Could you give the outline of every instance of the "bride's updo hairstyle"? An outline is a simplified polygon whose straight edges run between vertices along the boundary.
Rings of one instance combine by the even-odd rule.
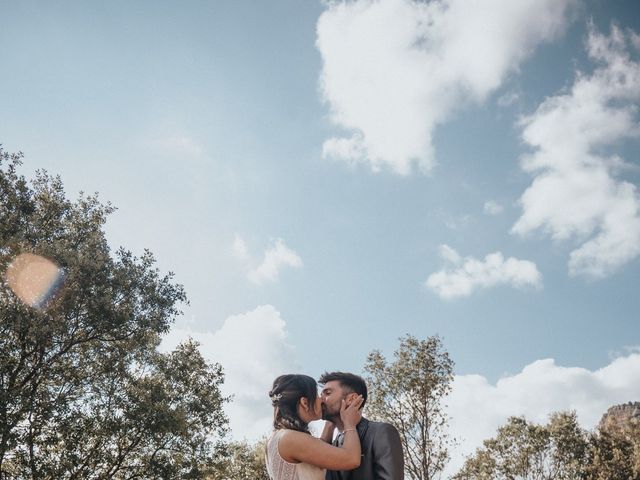
[[[269,393],[274,409],[274,429],[290,429],[299,431],[309,433],[308,426],[298,415],[298,405],[301,398],[306,398],[311,406],[314,406],[318,395],[316,381],[310,376],[299,374],[288,374],[277,377],[274,381],[272,390]]]

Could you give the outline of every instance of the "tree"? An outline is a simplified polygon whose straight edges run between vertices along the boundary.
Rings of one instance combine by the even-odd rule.
[[[589,441],[588,435],[578,424],[575,412],[553,413],[547,425],[536,425],[521,417],[511,417],[504,426],[499,428],[496,437],[484,441],[483,447],[478,449],[472,457],[468,458],[460,472],[453,477],[456,480],[498,480],[502,479],[571,480],[586,478]]]
[[[622,422],[603,422],[591,437],[589,453],[589,461],[588,472],[590,480],[640,480],[640,421],[636,418],[629,418]]]
[[[160,275],[152,254],[147,251],[139,258],[122,248],[112,255],[102,228],[113,207],[83,193],[75,203],[66,198],[61,179],[39,171],[31,183],[17,173],[23,155],[6,153],[0,148],[0,273],[4,273],[0,289],[0,478],[128,479],[139,478],[204,478],[217,464],[228,422],[221,409],[226,399],[219,390],[224,378],[221,366],[206,363],[194,342],[186,342],[167,355],[157,351],[161,336],[168,331],[186,297],[183,287],[172,282],[172,274]],[[64,272],[64,284],[46,305],[28,306],[11,291],[8,280],[13,260],[25,253],[49,259]]]
[[[449,448],[452,442],[447,432],[448,418],[444,410],[443,401],[450,391],[453,378],[453,362],[445,350],[439,337],[434,336],[422,341],[408,335],[400,340],[400,345],[394,354],[394,361],[389,363],[379,351],[375,350],[369,354],[364,368],[370,393],[367,403],[368,414],[372,419],[386,421],[396,426],[402,439],[405,458],[405,469],[410,477],[417,480],[431,480],[440,476],[449,459]]]
[[[262,440],[254,444],[250,444],[244,441],[229,443],[226,448],[226,460],[222,465],[222,474],[217,477],[219,478],[238,480],[270,480],[266,468],[265,456],[266,440]]]

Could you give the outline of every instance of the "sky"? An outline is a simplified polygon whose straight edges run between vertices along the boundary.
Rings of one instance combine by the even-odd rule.
[[[640,399],[640,259],[639,137],[640,75],[640,3],[633,0],[443,0],[274,1],[0,2],[0,142],[6,151],[24,151],[23,175],[42,169],[61,176],[70,197],[93,191],[118,208],[105,227],[111,247],[124,246],[139,255],[146,247],[156,255],[160,269],[185,286],[190,302],[162,345],[168,350],[189,336],[199,341],[204,356],[226,368],[225,392],[235,396],[228,410],[234,437],[254,439],[269,432],[271,412],[266,392],[277,374],[296,371],[317,377],[325,370],[361,371],[368,353],[377,348],[390,358],[402,335],[439,336],[454,361],[456,375],[449,403],[452,434],[460,439],[450,469],[512,414],[543,422],[553,410],[574,409],[585,427],[592,428],[610,405]]]

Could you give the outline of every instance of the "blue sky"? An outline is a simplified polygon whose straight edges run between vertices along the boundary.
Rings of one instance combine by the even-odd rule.
[[[156,253],[161,270],[171,270],[186,288],[191,302],[170,337],[174,343],[188,334],[200,340],[209,359],[222,362],[229,372],[229,390],[238,400],[232,417],[263,410],[264,383],[283,371],[298,370],[316,376],[326,369],[360,370],[369,351],[376,348],[390,355],[402,335],[442,335],[461,379],[480,379],[499,393],[501,379],[526,379],[542,365],[552,369],[556,393],[573,386],[570,367],[578,368],[594,404],[552,402],[536,410],[511,397],[516,412],[542,416],[556,408],[577,408],[589,425],[608,402],[638,400],[640,325],[638,321],[640,263],[638,139],[640,5],[633,0],[498,1],[477,6],[457,0],[416,3],[398,0],[323,3],[292,1],[262,2],[0,2],[0,140],[7,151],[24,151],[26,176],[40,167],[61,175],[70,195],[96,191],[119,208],[106,227],[110,241],[139,253],[146,247]],[[614,388],[604,387],[598,373],[622,360],[631,362]],[[232,423],[236,435],[255,435],[266,423],[249,415],[249,421]],[[481,432],[462,432],[469,439],[492,430],[499,416]]]

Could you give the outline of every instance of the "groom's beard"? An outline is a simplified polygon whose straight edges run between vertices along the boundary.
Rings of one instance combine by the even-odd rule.
[[[322,404],[322,419],[330,421],[334,424],[336,420],[340,418],[340,413],[338,412],[333,412],[329,411],[325,404]]]

